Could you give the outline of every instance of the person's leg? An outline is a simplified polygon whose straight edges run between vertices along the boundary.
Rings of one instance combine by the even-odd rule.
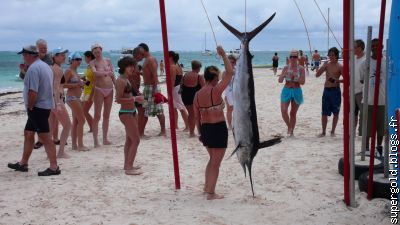
[[[58,168],[56,154],[56,149],[51,137],[49,133],[38,133],[38,135],[42,141],[43,144],[48,158],[50,162],[50,166],[49,168],[54,171],[56,171]]]
[[[72,115],[72,121],[71,134],[72,150],[77,150],[78,147],[77,142],[77,122],[78,124],[76,117],[76,111],[71,104],[72,103],[68,103],[68,105],[71,109]]]
[[[157,117],[159,121],[161,130],[159,134],[159,136],[164,136],[166,135],[165,124],[165,118],[164,114],[161,114],[157,115]]]
[[[109,120],[112,106],[113,97],[113,93],[110,93],[104,100],[103,120],[102,128],[103,130],[103,144],[106,145],[110,145],[111,143],[108,139]]]
[[[23,154],[21,159],[19,163],[21,164],[19,165],[27,165],[30,157],[33,150],[34,140],[34,136],[35,132],[31,131],[24,130],[24,143]]]
[[[84,101],[83,104],[83,110],[85,117],[90,129],[89,132],[92,132],[92,128],[93,118],[89,112],[92,105],[93,105],[93,101],[89,100],[88,101]]]
[[[175,107],[174,109],[174,113],[175,123],[175,127],[177,130],[179,126],[178,125],[178,111]]]
[[[209,159],[206,166],[205,173],[205,181],[204,185],[203,192],[207,194],[208,192],[209,186],[208,188],[209,184],[209,179],[208,181],[209,172],[211,157],[211,153],[209,148],[208,147],[206,148],[209,155]]]
[[[144,115],[143,120],[142,126],[143,124],[142,130],[143,128],[141,135],[141,137],[145,137],[145,134],[144,133],[146,125],[148,121],[148,117]]]
[[[95,93],[94,94],[94,115],[92,125],[93,138],[94,142],[94,146],[95,148],[99,146],[98,137],[98,125],[101,117],[101,113],[104,101],[104,98],[101,92],[95,89],[94,88]]]
[[[296,120],[297,112],[299,108],[299,106],[295,101],[291,101],[291,108],[290,113],[289,126],[291,130],[290,131],[290,135],[293,136],[293,132],[296,124]]]
[[[129,148],[131,144],[130,139],[128,133],[128,128],[126,128],[130,125],[128,123],[125,115],[121,115],[119,116],[120,120],[124,126],[126,135],[125,136],[124,152],[124,165],[123,169],[126,170],[128,168],[127,163],[128,154]]]
[[[335,136],[335,131],[339,118],[339,114],[334,114],[333,116],[332,125],[331,136]]]
[[[281,114],[284,121],[287,126],[287,134],[290,134],[291,129],[290,124],[288,112],[289,102],[281,102]]]
[[[53,142],[57,142],[59,141],[58,136],[58,127],[59,123],[54,111],[52,110],[49,117],[50,133],[53,138]]]
[[[64,153],[65,144],[67,140],[70,133],[71,127],[71,122],[67,111],[65,107],[65,105],[59,105],[55,114],[57,118],[60,122],[63,128],[61,134],[60,139],[60,143],[59,150],[57,156],[57,157],[62,158],[68,158],[68,155]]]
[[[144,124],[143,126],[144,120],[144,108],[140,106],[141,107],[137,107],[138,114],[137,121],[138,119],[138,124],[139,132],[140,136],[143,136],[144,134]]]
[[[193,105],[186,105],[186,108],[188,112],[188,116],[189,130],[189,135],[190,137],[194,137],[195,135],[194,131],[195,129],[195,120],[194,116]]]
[[[229,105],[227,98],[225,98],[225,100],[227,108],[226,115],[228,127],[230,129],[232,129],[232,118],[233,106]]]
[[[183,119],[185,126],[184,130],[182,131],[187,131],[189,130],[188,117],[188,111],[187,113],[186,109],[181,109],[180,111],[182,119]]]
[[[206,179],[208,180],[208,186],[206,190],[206,193],[208,193],[207,199],[210,200],[223,198],[223,196],[222,195],[218,195],[215,193],[215,189],[217,181],[219,175],[219,171],[220,165],[225,153],[225,149],[211,148],[209,149],[210,153],[210,159],[208,171],[208,175]]]
[[[128,116],[126,123],[127,121],[126,131],[128,136],[130,140],[130,145],[128,149],[127,156],[127,161],[126,159],[127,165],[126,172],[124,172],[128,175],[137,175],[141,174],[141,171],[136,171],[141,167],[134,167],[134,163],[137,151],[138,146],[140,141],[140,137],[139,135],[137,122],[135,117],[131,116]]]
[[[321,119],[322,129],[322,133],[318,136],[321,137],[322,137],[326,135],[326,129],[328,120],[328,116],[324,115],[322,115]]]
[[[72,101],[70,104],[73,111],[75,115],[76,123],[76,130],[77,144],[78,150],[83,151],[89,150],[88,148],[84,146],[83,141],[83,129],[85,121],[85,119],[81,103],[80,101]]]

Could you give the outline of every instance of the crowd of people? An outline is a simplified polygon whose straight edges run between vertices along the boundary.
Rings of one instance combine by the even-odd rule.
[[[153,57],[147,44],[141,43],[133,51],[132,56],[125,56],[118,61],[118,78],[114,73],[114,69],[111,60],[103,57],[103,47],[99,44],[94,44],[82,55],[78,52],[70,52],[60,46],[47,54],[47,42],[40,38],[35,45],[25,46],[18,54],[22,55],[24,63],[20,65],[20,75],[24,80],[24,90],[23,95],[28,117],[25,128],[22,159],[15,163],[9,163],[8,167],[17,171],[28,172],[28,161],[34,147],[39,148],[42,144],[46,151],[50,164],[49,168],[38,173],[39,176],[59,175],[61,171],[57,163],[57,158],[69,158],[64,148],[70,135],[72,150],[83,151],[90,150],[85,143],[83,131],[86,121],[93,136],[93,148],[112,144],[108,137],[109,122],[113,99],[120,105],[119,118],[125,129],[126,136],[124,148],[124,170],[127,175],[142,175],[141,167],[135,164],[136,154],[141,138],[146,137],[144,132],[149,117],[157,117],[160,125],[160,136],[166,136],[165,119],[162,102],[164,101],[159,80],[157,60]],[[196,60],[191,61],[191,71],[184,73],[179,60],[179,54],[173,51],[169,51],[169,64],[170,78],[173,85],[173,102],[177,128],[178,110],[184,122],[184,130],[191,137],[196,137],[196,127],[199,139],[208,151],[209,159],[205,171],[204,191],[207,195],[207,199],[218,199],[224,197],[215,193],[215,188],[218,177],[220,165],[227,147],[228,130],[232,128],[232,115],[234,104],[232,93],[236,59],[234,55],[227,55],[222,47],[218,46],[217,53],[223,59],[225,70],[221,72],[217,66],[209,66],[204,69],[204,75],[200,75],[202,64]],[[287,136],[294,136],[297,114],[300,106],[304,101],[301,87],[305,84],[308,67],[308,58],[302,51],[292,50],[287,58],[287,62],[278,76],[278,83],[284,83],[281,94],[281,111],[283,120],[287,127]],[[312,57],[312,63],[318,77],[325,73],[325,80],[322,99],[322,132],[317,136],[322,137],[326,135],[328,117],[333,114],[332,128],[330,134],[334,137],[339,115],[341,100],[342,67],[339,61],[339,50],[333,46],[328,52],[329,59],[320,67],[320,54],[316,50]],[[357,84],[355,97],[357,105],[356,118],[362,106],[362,87],[366,70],[363,41],[358,39],[355,43],[356,64],[355,73]],[[377,56],[377,39],[372,42],[372,68],[369,77],[370,89],[374,88],[374,73],[373,66]],[[382,87],[379,96],[379,118],[384,117],[384,91]],[[279,57],[276,52],[272,58],[274,75],[278,74]],[[87,65],[83,78],[79,76],[77,70],[84,58]],[[382,148],[383,123],[378,128],[378,148]],[[99,142],[99,123],[102,118],[102,143]],[[370,91],[368,102],[372,111],[373,91]],[[68,68],[63,71],[62,66],[68,57]],[[38,140],[35,145],[34,133],[38,133]],[[61,135],[57,135],[60,123],[62,128]],[[381,83],[386,74],[383,67]],[[165,65],[163,61],[161,73],[164,73]],[[66,104],[72,113],[70,118]],[[92,105],[94,114],[89,114]],[[54,145],[59,145],[57,153]]]

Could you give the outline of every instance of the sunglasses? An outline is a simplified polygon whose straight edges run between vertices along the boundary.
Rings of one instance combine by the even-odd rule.
[[[297,56],[290,56],[291,60],[293,57],[293,59],[297,59],[299,57]]]
[[[72,60],[78,61],[82,61],[82,59],[80,58],[76,58],[78,59],[74,59]]]

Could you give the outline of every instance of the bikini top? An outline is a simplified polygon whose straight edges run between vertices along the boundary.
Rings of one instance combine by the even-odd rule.
[[[294,70],[288,66],[287,75],[286,73],[285,80],[287,81],[298,82],[300,76],[300,74],[301,76],[299,67],[297,64],[297,74],[295,74]],[[293,76],[293,80],[292,78]]]
[[[197,92],[197,91],[201,89],[201,84],[200,86],[199,79],[200,75],[197,75],[197,85],[193,87],[189,87],[184,85],[183,83],[184,77],[182,77],[182,83],[181,87],[184,89],[188,89],[188,90],[192,89]]]
[[[199,106],[199,111],[208,111],[221,110],[221,111],[225,108],[225,104],[223,100],[222,99],[221,97],[221,103],[220,103],[216,105],[214,105],[212,97],[213,87],[211,90],[211,96],[210,94],[211,100],[212,105],[208,107],[200,107],[200,105],[198,101],[198,96],[197,98],[197,102]]]
[[[60,81],[60,84],[64,84],[65,83],[65,79],[64,75],[63,75]]]
[[[80,83],[80,79],[78,78],[76,78],[78,77],[74,75],[73,78],[72,76],[69,82],[70,83]]]
[[[130,82],[128,81],[130,80],[125,80],[127,81],[124,89],[124,93],[132,93],[133,89],[133,88]]]

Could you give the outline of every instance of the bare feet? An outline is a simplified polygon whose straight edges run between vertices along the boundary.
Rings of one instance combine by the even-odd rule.
[[[189,131],[189,128],[187,127],[181,131],[185,132]]]
[[[193,138],[197,136],[193,133],[194,134],[191,134],[190,133],[189,138]]]
[[[331,132],[330,136],[331,134],[331,137],[336,137],[336,134],[333,132]]]
[[[94,142],[94,148],[100,147],[100,145],[96,139]]]
[[[143,172],[133,169],[129,170],[125,170],[125,174],[128,175],[141,175],[142,173]]]
[[[316,136],[319,138],[324,137],[327,135],[324,133],[322,133]]]
[[[76,149],[79,151],[89,151],[90,149],[88,147],[84,146],[80,146]]]
[[[137,166],[139,165],[131,167],[135,170],[137,170],[141,169],[141,166]]]
[[[60,152],[57,154],[57,158],[63,158],[67,159],[71,157],[70,156],[64,152]]]
[[[72,150],[77,150],[79,148],[75,145],[72,145]]]
[[[223,195],[219,195],[215,193],[208,193],[207,200],[210,200],[221,199],[225,197]]]
[[[111,142],[107,140],[103,140],[103,145],[111,145],[112,143]]]

